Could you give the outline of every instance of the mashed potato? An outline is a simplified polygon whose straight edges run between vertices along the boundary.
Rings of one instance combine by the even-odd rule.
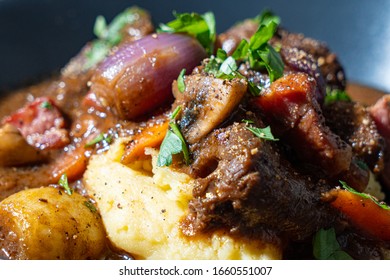
[[[156,167],[157,151],[150,149],[146,152],[151,155],[152,160],[139,162],[130,167],[120,163],[120,158],[123,153],[123,144],[118,140],[107,153],[95,156],[91,159],[85,175],[85,185],[88,192],[96,201],[101,214],[109,239],[114,246],[131,254],[138,259],[277,259],[281,258],[281,249],[275,245],[263,243],[255,240],[237,239],[220,232],[194,238],[187,237],[182,234],[179,227],[180,220],[186,214],[188,203],[192,196],[191,178],[185,174],[176,172],[168,167]]]

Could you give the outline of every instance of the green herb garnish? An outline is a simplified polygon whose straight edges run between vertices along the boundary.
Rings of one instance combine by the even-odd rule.
[[[339,181],[343,188],[350,192],[359,196],[363,198],[372,200],[372,201],[383,209],[386,210],[390,210],[390,206],[389,206],[383,202],[379,202],[376,198],[369,194],[359,192],[354,189],[347,184],[347,183],[343,181]]]
[[[315,235],[313,239],[313,254],[316,259],[321,260],[352,260],[352,257],[344,251],[341,248],[336,238],[336,234],[334,228],[328,229],[320,229]]]
[[[40,106],[42,108],[47,109],[49,110],[53,108],[52,104],[48,101],[45,101],[41,103]]]
[[[270,18],[269,20],[265,20],[260,26],[256,33],[250,38],[249,42],[244,39],[242,40],[232,56],[237,60],[242,60],[249,61],[251,68],[257,70],[266,69],[269,75],[271,82],[279,78],[283,75],[284,64],[280,55],[268,42],[273,36],[278,26],[278,22],[276,22]]]
[[[338,89],[332,89],[328,87],[326,89],[325,101],[325,105],[328,105],[337,101],[351,101],[351,99],[346,91]]]
[[[89,201],[84,201],[84,202],[83,204],[93,213],[97,212],[97,210],[95,206],[92,202],[88,200]]]
[[[122,31],[125,26],[132,23],[138,19],[140,13],[144,13],[144,11],[137,7],[133,7],[125,10],[119,14],[108,24],[103,16],[99,16],[96,18],[93,30],[97,38],[96,40],[92,41],[90,49],[87,51],[86,56],[87,60],[84,66],[85,69],[88,69],[92,67],[103,60],[108,54],[112,47],[116,46],[121,42],[123,38]]]
[[[183,93],[185,91],[186,87],[184,79],[184,74],[185,76],[186,69],[182,69],[177,79],[177,85],[180,92]]]
[[[249,120],[242,120],[245,124],[246,122],[246,126],[245,128],[250,131],[257,137],[265,140],[274,141],[279,141],[279,139],[275,138],[272,133],[271,130],[270,126],[268,126],[264,128],[258,128],[251,125],[249,124],[253,124],[253,121]]]
[[[270,11],[271,10],[265,9],[267,10],[263,10],[262,13],[257,16],[256,16],[254,20],[258,22],[260,26],[261,25],[266,25],[270,23],[272,21],[278,24],[279,25],[281,21],[280,17],[277,16]]]
[[[273,36],[280,21],[280,19],[269,12],[265,12],[257,19],[261,25],[258,30],[250,39],[250,41],[242,40],[236,49],[232,56],[228,56],[224,50],[218,48],[216,55],[212,55],[206,64],[204,70],[208,73],[213,74],[215,77],[230,80],[236,77],[245,78],[238,71],[237,61],[247,61],[250,63],[250,67],[255,70],[266,69],[269,75],[271,83],[283,75],[284,65],[280,55],[268,42]],[[252,95],[257,96],[260,94],[262,87],[248,80],[248,88]]]
[[[101,133],[98,135],[93,139],[87,143],[86,142],[85,147],[91,147],[97,144],[97,143],[104,142],[108,144],[110,144],[112,140],[112,139],[111,135],[106,135],[102,133]]]
[[[204,47],[208,54],[212,54],[214,49],[214,45],[216,38],[216,33],[215,18],[213,12],[208,12],[202,15],[195,13],[178,13],[174,12],[173,14],[176,19],[169,22],[165,24],[160,24],[158,32],[177,33],[185,33],[196,38],[203,47]]]
[[[176,122],[175,119],[181,110],[179,105],[174,111],[171,116],[171,120],[169,124],[169,128],[165,137],[160,147],[160,151],[157,160],[157,165],[161,167],[162,166],[168,166],[172,164],[172,155],[182,152],[186,164],[188,165],[190,161],[189,152],[186,142],[181,132],[179,127]]]
[[[73,191],[74,190],[69,187],[67,175],[65,173],[63,174],[62,174],[59,180],[58,184],[63,188],[64,188],[66,194],[67,193],[68,195],[72,195]]]

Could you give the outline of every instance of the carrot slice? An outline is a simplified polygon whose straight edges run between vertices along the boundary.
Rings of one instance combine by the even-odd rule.
[[[121,163],[127,164],[137,160],[145,159],[146,157],[145,152],[145,148],[150,147],[158,147],[162,142],[165,136],[168,129],[169,124],[169,120],[165,120],[164,122],[157,123],[154,125],[146,128],[136,135],[132,141],[126,146],[124,154],[121,159]]]
[[[352,225],[361,230],[370,236],[376,238],[386,241],[390,241],[390,210],[384,209],[369,198],[365,198],[346,190],[339,189],[335,189],[326,194],[327,199],[330,199],[330,204],[335,208],[342,212],[350,221]]]
[[[88,159],[85,153],[86,150],[82,145],[74,150],[57,159],[53,165],[53,170],[52,168],[50,182],[54,184],[58,182],[62,174],[66,174],[70,182],[74,181],[80,178],[86,169]]]

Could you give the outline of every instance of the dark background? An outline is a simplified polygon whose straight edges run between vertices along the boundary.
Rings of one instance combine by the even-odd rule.
[[[291,31],[303,33],[308,36],[327,42],[331,49],[337,53],[346,71],[349,80],[390,92],[390,0],[361,0],[357,1],[343,0],[312,1],[298,0],[290,1],[286,0],[258,1],[233,0],[215,1],[211,0],[183,1],[175,1],[83,0],[0,0],[0,90],[13,87],[21,82],[28,82],[47,75],[63,66],[68,60],[78,52],[85,42],[93,38],[92,29],[96,15],[103,15],[109,21],[126,7],[136,5],[150,11],[156,24],[172,20],[172,10],[180,12],[200,12],[213,11],[216,17],[218,31],[222,32],[236,22],[249,17],[254,17],[266,6],[282,17],[282,26]]]

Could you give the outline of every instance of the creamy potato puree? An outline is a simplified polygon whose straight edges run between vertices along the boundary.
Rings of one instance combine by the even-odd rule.
[[[109,239],[114,246],[131,254],[138,259],[280,259],[282,255],[281,249],[274,245],[255,240],[237,239],[220,232],[189,239],[180,232],[179,223],[182,217],[186,214],[188,203],[192,196],[191,178],[185,174],[176,172],[168,167],[157,167],[156,163],[158,151],[151,149],[147,149],[147,153],[152,156],[152,160],[136,163],[131,168],[120,163],[120,158],[123,153],[123,142],[117,141],[107,153],[94,156],[91,160],[85,175],[84,183],[89,194],[95,199],[103,220]]]

